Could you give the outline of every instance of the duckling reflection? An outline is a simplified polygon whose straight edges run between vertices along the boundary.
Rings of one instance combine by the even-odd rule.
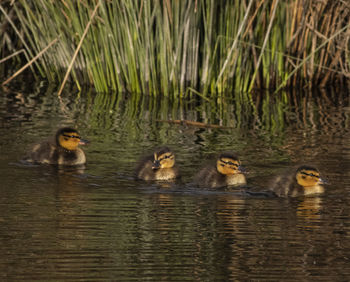
[[[320,176],[320,172],[314,167],[306,165],[301,165],[303,166],[298,167],[294,172],[283,175],[276,178],[272,184],[271,190],[279,197],[294,197],[324,193],[324,189],[323,184],[325,184],[324,180],[322,180]]]
[[[246,184],[246,179],[244,173],[243,175],[244,170],[241,166],[239,158],[234,154],[229,152],[224,153],[220,154],[215,163],[217,164],[209,165],[200,170],[198,174],[195,176],[194,180],[197,185],[203,187],[215,188],[227,186],[232,185],[242,185]]]
[[[162,147],[154,151],[152,155],[147,156],[140,161],[135,170],[135,174],[136,178],[143,180],[171,180],[180,177],[179,171],[175,164],[175,155],[173,151],[167,147]]]
[[[301,198],[303,200],[298,204],[297,209],[297,216],[304,219],[308,222],[316,221],[320,219],[321,215],[322,203],[322,198],[317,196],[313,197],[309,197]],[[320,226],[316,225],[313,227],[316,228]],[[308,225],[309,228],[313,225]]]
[[[77,130],[72,128],[66,127],[58,130],[54,138],[47,140],[35,145],[29,153],[24,159],[25,161],[33,163],[46,164],[66,165],[71,166],[82,165],[86,163],[86,157],[84,151],[77,145],[84,145],[88,143],[88,141],[82,139],[79,134]]]

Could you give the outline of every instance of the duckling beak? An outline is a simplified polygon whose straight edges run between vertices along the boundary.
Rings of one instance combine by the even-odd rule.
[[[319,177],[318,183],[321,184],[329,184],[329,183],[326,179],[320,178]]]
[[[238,170],[239,172],[244,174],[245,173],[248,171],[243,167],[242,166],[238,166]]]
[[[90,143],[91,142],[85,139],[80,139],[79,144],[80,145],[86,145]]]
[[[155,170],[159,169],[160,167],[160,161],[159,160],[155,160],[153,163],[152,169]]]

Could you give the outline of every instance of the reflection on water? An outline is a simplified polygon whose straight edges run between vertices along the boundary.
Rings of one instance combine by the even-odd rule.
[[[268,280],[299,279],[346,280],[350,273],[349,240],[350,185],[349,99],[347,93],[327,93],[328,99],[324,99],[322,94],[308,94],[302,99],[298,93],[285,93],[278,97],[254,95],[253,102],[238,99],[203,103],[196,101],[159,101],[149,98],[127,98],[122,95],[82,93],[80,97],[65,95],[59,101],[47,87],[38,87],[28,92],[2,89],[0,100],[0,171],[1,175],[0,200],[1,280],[99,280],[175,280],[222,281],[247,279]],[[222,189],[215,191],[198,190],[192,183],[192,176],[217,153],[225,150],[238,151],[244,166],[248,168],[248,189],[266,190],[268,181],[274,176],[299,163],[311,163],[317,166],[330,183],[325,194],[320,196],[291,199],[251,196],[239,190]],[[84,148],[88,161],[87,166],[82,169],[27,165],[19,161],[33,143],[55,133],[58,126],[76,126],[92,143]],[[175,150],[183,179],[172,184],[137,181],[133,178],[133,169],[139,157],[161,144],[166,144]],[[223,126],[218,128],[200,127],[183,123],[175,124],[159,120],[187,120]]]
[[[300,217],[304,218],[305,220],[309,220],[310,222],[319,220],[321,217],[322,202],[322,198],[318,196],[314,196],[312,197],[307,197],[303,198],[300,204],[298,205],[297,210],[297,216]]]

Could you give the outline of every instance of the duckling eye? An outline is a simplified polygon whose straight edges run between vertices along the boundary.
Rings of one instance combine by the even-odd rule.
[[[304,178],[305,180],[306,176],[308,176],[314,178],[315,178],[319,179],[320,177],[320,176],[313,173],[303,172],[301,172],[303,180]]]
[[[81,137],[80,136],[72,135],[63,134],[64,137],[70,138],[74,138],[81,139]]]
[[[318,177],[316,178],[320,177],[312,173],[307,173],[305,172],[302,174],[313,177]],[[304,178],[305,178],[305,177],[304,176]]]
[[[239,166],[237,164],[230,161],[226,161],[228,162],[221,160],[224,164],[237,167]],[[223,164],[222,166],[224,166]]]
[[[173,157],[170,155],[166,155],[161,158],[159,158],[159,162],[160,161]]]

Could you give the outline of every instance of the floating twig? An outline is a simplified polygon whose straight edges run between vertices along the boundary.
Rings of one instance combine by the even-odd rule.
[[[230,127],[213,124],[210,124],[199,122],[187,120],[155,120],[158,122],[164,122],[174,124],[184,125],[188,126],[192,126],[202,128],[214,128],[227,129],[231,129],[234,127]]]

